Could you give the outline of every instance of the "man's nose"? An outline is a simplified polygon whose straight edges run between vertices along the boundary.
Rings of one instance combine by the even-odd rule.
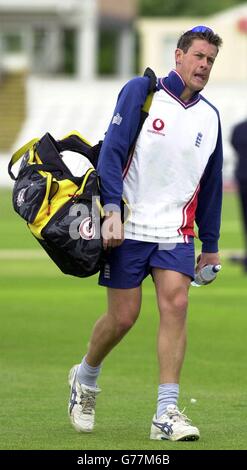
[[[204,57],[201,61],[200,66],[204,68],[207,68],[208,66],[208,62],[206,57]]]

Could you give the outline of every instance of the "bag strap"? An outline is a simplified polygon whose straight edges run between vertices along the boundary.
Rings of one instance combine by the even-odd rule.
[[[155,72],[149,67],[147,67],[144,72],[143,76],[145,77],[145,76],[149,77],[149,93],[155,91],[157,86],[157,78]]]
[[[141,111],[142,112],[146,113],[145,116],[144,121],[142,122],[142,126],[149,112],[150,107],[151,107],[153,96],[156,90],[157,86],[157,78],[154,72],[151,68],[147,67],[144,72],[143,76],[145,77],[146,75],[149,79],[149,85],[148,94],[144,104]]]
[[[24,145],[13,154],[11,159],[8,165],[8,173],[12,180],[16,180],[17,179],[11,170],[12,170],[13,165],[27,152],[40,140],[38,138],[34,138]]]
[[[143,77],[147,76],[149,79],[149,83],[148,94],[145,101],[143,107],[142,105],[140,119],[139,123],[134,140],[131,145],[129,151],[129,155],[131,155],[134,150],[136,143],[144,123],[149,114],[149,112],[152,102],[153,96],[156,90],[157,84],[157,78],[154,72],[151,68],[147,67],[144,72]]]

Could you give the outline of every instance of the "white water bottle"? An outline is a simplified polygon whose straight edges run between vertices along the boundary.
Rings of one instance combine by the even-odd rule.
[[[191,285],[198,287],[208,284],[216,278],[217,274],[221,269],[221,264],[215,265],[209,264],[211,265],[207,265],[200,269],[201,270],[197,273],[195,275],[194,281],[192,281]]]

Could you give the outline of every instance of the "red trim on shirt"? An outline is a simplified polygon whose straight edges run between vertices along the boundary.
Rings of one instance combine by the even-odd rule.
[[[200,189],[200,185],[199,183],[193,195],[186,205],[184,206],[183,211],[183,216],[182,223],[179,229],[178,228],[178,233],[181,235],[196,236],[194,230],[195,213],[196,211],[198,199],[198,194]]]
[[[127,174],[131,164],[133,157],[135,149],[135,147],[134,147],[130,155],[129,156],[127,163],[123,171],[122,175],[123,179],[124,179]]]

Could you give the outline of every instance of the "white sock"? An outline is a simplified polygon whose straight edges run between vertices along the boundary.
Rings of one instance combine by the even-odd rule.
[[[97,383],[97,379],[100,373],[101,367],[101,365],[94,367],[90,366],[86,361],[86,356],[84,356],[80,365],[78,369],[77,376],[79,383],[82,384],[86,385],[90,387],[96,387]]]
[[[171,404],[176,405],[177,405],[178,398],[179,392],[179,384],[172,383],[169,383],[165,384],[160,384],[158,388],[158,395],[157,412],[156,416],[158,418],[165,413],[167,406]]]

